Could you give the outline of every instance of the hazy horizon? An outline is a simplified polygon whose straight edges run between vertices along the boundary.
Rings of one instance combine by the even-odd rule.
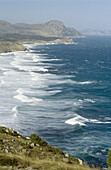
[[[52,20],[58,20],[63,21],[65,25],[69,27],[73,27],[78,30],[92,29],[99,30],[111,30],[111,24],[110,20],[111,12],[110,8],[111,6],[111,1],[109,0],[0,0],[0,20],[4,20],[11,23],[22,23],[37,24],[46,22]]]

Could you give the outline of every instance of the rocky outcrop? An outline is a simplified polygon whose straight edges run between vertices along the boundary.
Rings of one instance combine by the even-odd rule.
[[[17,132],[10,128],[0,127],[0,166],[1,170],[4,166],[6,170],[7,169],[17,169],[26,169],[28,168],[33,169],[33,167],[35,167],[34,169],[43,169],[47,170],[51,169],[78,169],[78,167],[81,165],[85,168],[81,163],[79,159],[75,158],[74,156],[70,156],[66,153],[65,153],[60,149],[58,149],[50,145],[44,140],[37,135],[35,134],[31,134],[30,137],[24,137],[18,132]],[[78,166],[77,168],[76,167],[77,166]],[[86,169],[87,170],[87,166]]]
[[[0,42],[0,53],[4,53],[18,51],[23,51],[27,50],[22,44],[18,43],[14,42],[16,43],[8,42]]]
[[[80,37],[83,35],[81,34],[76,30],[74,28],[66,27],[63,22],[55,20],[51,20],[53,21],[50,21],[44,24],[44,27],[47,31],[48,30],[49,35],[53,36],[64,37]]]

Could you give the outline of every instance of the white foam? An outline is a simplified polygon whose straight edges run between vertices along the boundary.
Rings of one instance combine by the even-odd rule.
[[[22,102],[31,103],[33,103],[42,102],[43,100],[39,98],[31,97],[30,98],[22,93],[24,93],[24,90],[20,88],[17,90],[18,95],[12,97],[19,100]]]
[[[80,82],[74,81],[74,84],[86,85],[96,83],[96,81],[88,81]]]
[[[103,124],[111,124],[111,122],[105,122],[99,121],[96,119],[88,119],[81,116],[77,114],[74,114],[74,118],[69,119],[65,121],[66,124],[75,125],[77,124],[83,126],[88,126],[84,123],[90,123]]]
[[[67,120],[65,122],[66,124],[75,125],[77,124],[82,126],[86,126],[85,122],[89,119],[87,119],[77,114],[74,114],[75,117]]]
[[[86,102],[93,103],[97,102],[91,99],[85,98],[87,99],[81,99],[77,100],[81,103]]]
[[[12,108],[12,112],[15,114],[12,116],[17,117],[17,112],[18,114],[17,107],[18,106],[16,106]]]
[[[5,82],[2,78],[1,76],[0,79],[0,85],[6,84],[5,83]]]

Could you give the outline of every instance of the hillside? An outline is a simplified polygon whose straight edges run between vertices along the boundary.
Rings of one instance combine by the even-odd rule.
[[[54,147],[50,145],[45,141],[35,134],[33,134],[29,137],[24,137],[19,134],[19,132],[16,132],[14,131],[10,128],[0,127],[0,170],[5,169],[5,170],[9,170],[14,169],[12,170],[21,169],[19,170],[25,169],[34,170],[32,169],[49,170],[92,170],[86,166],[81,160],[74,157],[75,156],[70,156],[66,153],[63,153],[63,151]]]
[[[54,37],[64,37],[62,38],[71,37],[78,37],[82,36],[78,31],[73,28],[71,28],[65,27],[64,23],[60,21],[53,20],[45,23],[43,24],[23,24],[25,23],[12,24],[5,21],[0,20],[0,36],[3,35],[7,34],[11,34],[15,35],[13,34],[32,36],[37,36]]]

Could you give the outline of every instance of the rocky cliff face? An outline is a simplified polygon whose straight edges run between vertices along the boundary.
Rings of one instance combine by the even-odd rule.
[[[0,34],[13,34],[11,33],[16,34],[25,35],[29,36],[30,35],[35,35],[35,36],[39,35],[49,37],[80,37],[82,36],[78,31],[73,28],[71,28],[65,27],[64,23],[60,21],[54,20],[47,22],[43,24],[11,24],[7,22],[3,21],[0,21]]]
[[[44,24],[45,27],[44,27],[48,32],[47,33],[51,36],[66,37],[81,37],[82,36],[78,31],[73,28],[67,27],[65,27],[64,23],[60,21],[53,20],[51,21],[50,21]]]
[[[17,51],[25,51],[26,49],[22,44],[18,43],[4,42],[0,42],[0,53],[12,52]]]

